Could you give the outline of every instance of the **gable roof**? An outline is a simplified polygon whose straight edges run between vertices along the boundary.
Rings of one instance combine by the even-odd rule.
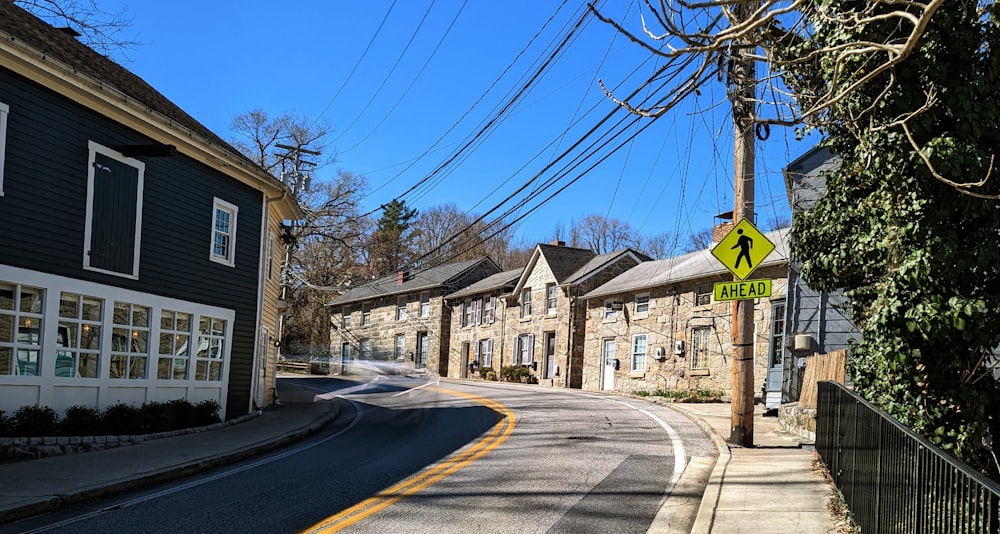
[[[196,120],[138,76],[83,44],[67,33],[55,28],[9,1],[0,1],[0,65],[26,77],[97,111],[116,120],[165,145],[176,145],[180,151],[200,161],[260,190],[284,194],[287,190],[282,183]],[[297,204],[288,198],[283,198],[283,205],[289,213],[299,217]]]
[[[615,251],[594,257],[567,278],[566,283],[571,284],[577,284],[581,283],[592,274],[601,270],[606,266],[613,263],[621,258],[630,256],[634,258],[637,263],[652,260],[647,256],[628,248]]]
[[[351,289],[328,304],[330,306],[349,304],[382,297],[404,294],[436,288],[445,287],[454,282],[470,271],[485,263],[498,272],[499,268],[489,257],[445,264],[419,271],[411,272],[400,285],[398,273],[384,277]]]
[[[445,296],[446,299],[461,298],[467,296],[494,291],[500,289],[509,291],[513,289],[525,268],[520,268],[495,274],[450,294]]]
[[[583,300],[653,288],[696,279],[716,279],[721,282],[732,279],[729,272],[708,248],[690,253],[662,260],[648,261],[639,264],[583,296]],[[757,268],[786,264],[789,260],[788,235],[789,227],[764,234],[776,247],[761,264]]]

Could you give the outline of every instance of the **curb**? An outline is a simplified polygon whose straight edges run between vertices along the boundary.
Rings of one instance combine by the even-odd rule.
[[[687,411],[682,406],[671,403],[670,406],[698,425],[714,442],[718,451],[718,456],[703,495],[694,524],[691,528],[690,534],[706,534],[711,533],[717,507],[720,499],[723,481],[731,459],[731,452],[728,444],[717,431],[702,419]]]
[[[342,407],[342,402],[336,402],[321,416],[293,432],[272,439],[268,439],[237,449],[157,470],[135,477],[124,478],[116,481],[88,487],[84,487],[65,493],[43,497],[8,508],[0,510],[0,525],[40,514],[50,512],[69,505],[108,496],[128,490],[132,490],[194,474],[208,468],[230,464],[302,439],[322,429],[338,416]]]

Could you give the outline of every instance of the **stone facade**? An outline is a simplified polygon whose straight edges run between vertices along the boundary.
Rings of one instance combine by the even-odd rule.
[[[330,373],[350,373],[349,363],[354,360],[389,362],[443,376],[458,376],[449,365],[449,346],[451,335],[452,308],[445,303],[445,295],[494,274],[499,270],[493,260],[483,259],[444,265],[413,274],[401,273],[360,286],[331,302],[331,353],[335,357]]]
[[[637,391],[713,391],[728,397],[732,389],[732,301],[714,301],[712,290],[714,282],[726,281],[727,275],[715,272],[669,284],[588,298],[583,389],[595,391],[606,390],[629,393]],[[755,299],[754,309],[756,332],[754,377],[757,388],[762,391],[773,343],[780,350],[782,341],[772,335],[772,303],[783,303],[787,281],[787,265],[780,265],[760,269],[754,275],[755,279],[768,278],[772,279],[772,297]]]

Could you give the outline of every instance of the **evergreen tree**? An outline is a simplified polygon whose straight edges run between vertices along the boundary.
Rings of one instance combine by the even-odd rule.
[[[382,206],[382,214],[372,235],[369,247],[369,263],[372,269],[372,275],[376,277],[395,272],[407,267],[412,259],[414,247],[411,239],[410,230],[411,222],[417,214],[417,210],[408,208],[404,202],[393,198],[391,202]]]

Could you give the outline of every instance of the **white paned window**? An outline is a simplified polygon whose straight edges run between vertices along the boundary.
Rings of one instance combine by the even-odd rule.
[[[420,295],[420,308],[419,306],[420,313],[420,317],[429,317],[430,313],[430,294],[427,292],[422,292]]]
[[[160,316],[159,344],[158,349],[157,378],[163,380],[187,380],[188,376],[193,323],[191,314],[167,310],[162,310]]]
[[[474,301],[470,301],[465,304],[465,315],[466,313],[465,322],[465,326],[475,326],[474,313],[475,308],[474,305]]]
[[[493,364],[492,356],[493,356],[493,339],[484,339],[478,341],[478,356],[481,366],[485,368],[491,368]]]
[[[7,134],[7,127],[9,111],[9,105],[0,102],[0,197],[2,197],[4,193],[4,179],[5,153]]]
[[[407,319],[407,300],[405,296],[397,297],[396,321],[402,321]]]
[[[97,378],[99,370],[103,301],[97,297],[85,296],[64,292],[60,294],[58,341],[59,349],[56,355],[55,370],[55,377],[68,377]]]
[[[485,307],[484,323],[491,324],[495,322],[495,314],[497,299],[495,296],[484,297]]]
[[[202,316],[199,321],[198,334],[199,339],[197,351],[195,355],[195,374],[194,379],[198,381],[221,381],[225,355],[226,323],[224,319]]]
[[[695,305],[701,306],[702,305],[707,305],[711,304],[714,288],[712,284],[703,284],[696,287],[695,292]]]
[[[533,354],[533,340],[534,336],[531,334],[522,334],[514,338],[513,347],[514,345],[513,364],[517,365],[521,364],[525,365],[529,365],[534,361]]]
[[[149,358],[150,308],[116,301],[114,305],[110,370],[110,378],[115,379],[147,379],[147,365]]]
[[[234,205],[217,198],[214,199],[211,249],[210,260],[229,266],[234,266],[238,208]]]
[[[631,364],[630,370],[634,372],[640,372],[645,371],[646,366],[647,346],[647,334],[641,334],[633,336]]]
[[[346,305],[342,307],[342,327],[349,328],[353,326],[352,313],[352,306]]]
[[[559,288],[554,284],[546,284],[546,305],[548,314],[555,314],[557,310]]]
[[[530,317],[532,314],[532,292],[531,288],[526,288],[522,290],[521,299],[521,317],[524,318]]]
[[[635,298],[634,307],[636,315],[644,315],[649,313],[650,298],[649,293],[644,295],[637,295]]]
[[[362,325],[367,326],[371,324],[371,304],[365,303],[362,306]]]
[[[0,375],[39,376],[43,307],[45,294],[44,289],[0,282]]]
[[[611,300],[607,300],[604,302],[603,319],[608,320],[617,318],[617,311],[619,307],[619,301]]]

